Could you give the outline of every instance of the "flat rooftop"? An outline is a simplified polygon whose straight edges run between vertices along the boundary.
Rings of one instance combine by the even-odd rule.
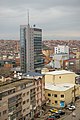
[[[65,84],[57,84],[55,85],[51,83],[45,83],[45,89],[49,90],[58,91],[65,91],[73,87],[74,87],[75,84],[63,83]]]
[[[31,85],[32,83],[33,85],[32,81],[31,81],[27,79],[24,79],[20,80],[12,81],[11,83],[7,83],[3,85],[0,86],[0,92],[6,91],[10,89],[12,89],[20,85],[25,84],[26,84],[26,87]]]
[[[52,75],[56,75],[67,74],[71,74],[75,73],[70,71],[64,70],[55,70],[57,71],[45,72],[45,74]]]

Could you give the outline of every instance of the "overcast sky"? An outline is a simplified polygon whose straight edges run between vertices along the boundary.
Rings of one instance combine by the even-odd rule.
[[[36,25],[36,27],[42,28],[43,30],[43,40],[51,40],[61,39],[66,40],[73,39],[80,40],[80,0],[0,0],[0,39],[20,39],[20,25],[27,24],[27,11],[29,8],[30,24],[31,26]]]

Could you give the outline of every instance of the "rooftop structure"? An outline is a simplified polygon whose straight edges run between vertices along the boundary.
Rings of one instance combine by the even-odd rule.
[[[73,87],[74,87],[75,84],[66,83],[64,84],[56,84],[56,85],[49,83],[45,83],[45,89],[56,91],[65,91]]]
[[[32,119],[38,110],[41,105],[45,102],[45,93],[44,89],[45,85],[44,83],[44,79],[40,78],[36,79],[36,80],[32,78],[28,79],[29,78],[25,78],[20,80],[15,79],[11,80],[12,81],[0,83],[0,119],[3,120],[9,119],[11,120],[15,119],[20,120],[24,119],[24,120],[28,119]],[[5,114],[4,116],[4,111],[6,111]]]
[[[28,79],[23,79],[25,80],[20,80],[12,81],[11,79],[10,83],[5,82],[5,84],[1,83],[3,84],[0,84],[0,93],[8,90],[12,88],[12,89],[17,87],[18,86],[25,84],[25,88],[26,87],[31,84],[32,85],[33,84],[32,81],[28,81]]]
[[[74,72],[63,70],[58,70],[54,71],[44,73],[46,74],[50,74],[48,75],[52,74],[50,75],[55,75],[68,74],[73,74]]]

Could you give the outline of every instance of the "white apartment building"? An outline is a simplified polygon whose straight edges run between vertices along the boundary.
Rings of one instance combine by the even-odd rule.
[[[55,54],[62,53],[68,53],[69,55],[69,46],[61,45],[56,46],[58,47],[54,47],[54,52]]]

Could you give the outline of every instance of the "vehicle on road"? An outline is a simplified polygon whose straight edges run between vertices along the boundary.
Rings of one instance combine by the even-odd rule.
[[[69,110],[75,110],[75,107],[71,107],[73,106],[69,107]]]
[[[70,110],[75,110],[76,109],[75,105],[71,104],[69,104],[69,106],[68,104],[66,108]]]
[[[56,113],[58,113],[58,110],[53,108],[54,109],[50,109],[49,112]]]
[[[55,113],[51,116],[55,116],[55,118],[60,118],[60,114],[59,113]]]
[[[59,115],[64,115],[65,113],[66,112],[62,110],[58,110]]]
[[[76,109],[75,105],[72,105],[67,109],[71,110],[75,110]]]
[[[45,120],[55,120],[55,118],[48,118]]]
[[[56,120],[56,117],[52,115],[51,116],[47,116],[49,117],[45,120]]]

